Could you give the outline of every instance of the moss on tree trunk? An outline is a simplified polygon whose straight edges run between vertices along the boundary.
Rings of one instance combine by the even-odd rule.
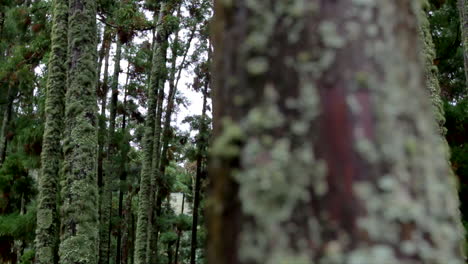
[[[68,1],[62,0],[55,0],[53,3],[52,37],[52,45],[49,63],[49,72],[46,95],[45,119],[46,117],[43,139],[43,146],[41,156],[41,172],[39,177],[36,237],[35,245],[36,253],[36,263],[41,264],[52,264],[58,262],[59,229],[57,212],[60,163],[62,156],[62,150],[60,141],[62,137],[63,123],[63,116],[65,99],[67,66],[63,58],[67,58],[67,39]]]
[[[62,212],[62,228],[59,255],[61,264],[96,264],[98,260],[98,209],[98,195],[96,174],[97,170],[97,113],[96,97],[97,67],[97,57],[96,0],[70,0],[69,5],[68,36],[68,61],[69,65],[68,80],[68,88],[66,94],[65,127],[64,154],[64,177],[62,197],[63,201]]]

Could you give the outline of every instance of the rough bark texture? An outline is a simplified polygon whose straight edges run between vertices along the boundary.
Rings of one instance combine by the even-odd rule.
[[[67,67],[66,62],[62,59],[67,57],[67,40],[68,0],[55,0],[53,3],[53,14],[51,39],[52,43],[51,53],[49,63],[49,72],[47,85],[45,115],[46,120],[44,128],[43,142],[41,156],[41,171],[38,183],[38,190],[37,221],[35,247],[36,253],[36,263],[41,264],[52,264],[58,262],[59,230],[57,208],[58,202],[57,198],[58,194],[60,163],[62,152],[60,141],[62,137],[63,123],[63,117],[67,79]]]
[[[275,2],[264,0],[216,1],[214,29],[215,52],[214,79],[214,127],[215,139],[212,149],[213,158],[210,171],[213,184],[209,216],[208,263],[353,263],[368,264],[377,262],[414,264],[433,263],[463,263],[461,248],[462,235],[454,180],[450,175],[444,146],[435,126],[422,68],[422,59],[415,50],[419,45],[417,18],[421,2],[412,0],[336,1],[303,0]]]
[[[120,150],[120,154],[119,183],[119,188],[118,217],[119,221],[118,226],[117,235],[116,264],[120,264],[122,261],[122,231],[126,232],[126,225],[124,221],[123,202],[124,195],[127,191],[127,170],[126,166],[127,162],[127,155],[130,150],[130,147],[127,135],[128,135],[127,128],[127,102],[128,88],[130,77],[129,70],[130,72],[130,64],[128,64],[127,69],[127,73],[124,91],[123,108],[122,125],[121,132],[124,137],[125,142],[121,145]],[[128,244],[125,240],[124,244]],[[127,257],[128,255],[128,249],[127,251]]]
[[[109,203],[108,195],[104,183],[104,167],[103,163],[105,158],[104,151],[104,147],[107,143],[106,115],[107,103],[107,96],[109,89],[108,85],[109,77],[109,71],[108,73],[109,64],[110,50],[112,35],[109,28],[104,34],[103,42],[101,52],[104,52],[104,72],[102,84],[98,90],[101,96],[101,112],[99,118],[98,146],[97,167],[97,178],[99,197],[99,217],[100,221],[99,232],[99,248],[98,263],[102,263],[107,253],[105,249],[107,248],[107,240],[106,236],[107,232],[103,231],[108,221],[106,221],[108,213]],[[99,86],[101,82],[97,82]]]
[[[99,262],[97,263],[104,264],[109,263],[110,251],[110,241],[112,210],[112,195],[114,183],[117,179],[118,169],[119,164],[116,163],[116,159],[118,144],[115,137],[115,127],[117,114],[118,92],[118,80],[120,72],[120,65],[122,49],[122,45],[116,33],[116,54],[114,60],[114,71],[112,79],[111,91],[112,91],[110,103],[109,127],[107,139],[107,151],[105,157],[105,165],[103,175],[103,183],[101,199],[100,225],[99,256]]]
[[[146,117],[145,128],[145,132],[143,140],[143,154],[142,169],[140,183],[139,200],[137,216],[136,236],[134,256],[134,260],[136,264],[147,264],[147,258],[149,217],[151,205],[150,195],[152,190],[151,186],[152,184],[151,176],[153,175],[153,153],[155,129],[157,101],[159,88],[158,83],[158,76],[157,67],[159,59],[157,55],[159,46],[155,37],[155,40],[153,44],[152,67],[150,75],[150,80],[148,96],[148,113]],[[158,25],[160,21],[158,18]]]
[[[157,245],[158,233],[157,212],[161,203],[157,201],[163,193],[164,188],[161,188],[161,177],[162,177],[159,166],[161,158],[161,153],[162,117],[164,100],[165,96],[164,91],[164,87],[167,77],[167,69],[166,64],[167,60],[168,38],[170,34],[168,27],[169,17],[172,11],[172,6],[167,3],[161,3],[159,20],[160,25],[157,29],[156,38],[157,47],[154,55],[153,61],[156,65],[153,65],[155,71],[153,73],[157,82],[152,85],[157,85],[158,93],[157,108],[155,126],[152,169],[151,184],[152,191],[150,195],[149,222],[148,247],[147,258],[148,264],[151,261],[156,261],[157,255]],[[155,196],[157,189],[158,195]]]
[[[68,80],[68,89],[66,94],[64,155],[64,170],[61,243],[60,244],[59,255],[61,264],[97,264],[98,232],[98,195],[96,174],[97,170],[97,129],[96,107],[97,57],[96,0],[70,0],[69,4],[68,37],[68,61],[69,65]]]
[[[106,119],[107,97],[109,86],[108,88],[109,70],[108,72],[109,67],[110,47],[111,43],[112,35],[109,28],[106,28],[104,35],[102,47],[100,52],[104,52],[104,70],[103,79],[102,83],[99,82],[100,74],[98,74],[98,80],[97,82],[99,87],[98,91],[101,98],[101,111],[99,119],[98,149],[98,166],[97,173],[99,192],[100,201],[99,212],[101,212],[101,208],[103,179],[103,174],[104,146],[106,142]]]
[[[439,131],[442,136],[445,136],[446,132],[446,128],[444,127],[445,121],[443,102],[441,98],[441,90],[438,79],[438,69],[436,65],[434,65],[434,61],[436,58],[436,53],[434,44],[430,29],[430,24],[428,19],[429,7],[429,3],[425,0],[419,0],[422,1],[422,6],[419,18],[420,33],[420,37],[423,46],[422,50],[422,54],[424,59],[424,67],[426,79],[426,87],[429,91],[434,110],[433,110],[436,122],[439,128]]]

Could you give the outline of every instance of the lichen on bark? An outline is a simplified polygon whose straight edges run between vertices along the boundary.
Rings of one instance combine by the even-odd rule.
[[[37,221],[35,247],[36,251],[36,263],[43,264],[50,264],[58,262],[58,258],[59,231],[57,210],[58,202],[58,193],[60,165],[62,154],[60,141],[62,136],[64,103],[65,99],[67,65],[63,59],[67,57],[67,37],[68,1],[64,0],[53,0],[52,39],[52,45],[49,63],[49,72],[46,95],[45,117],[46,117],[43,140],[43,146],[41,156],[41,172],[38,183],[38,198]]]
[[[243,0],[239,1],[218,1],[215,6],[214,129],[213,157],[210,172],[214,183],[210,200],[208,257],[209,263],[343,263],[351,264],[390,263],[420,264],[425,263],[463,263],[461,248],[462,239],[455,185],[446,158],[445,148],[435,125],[420,56],[417,17],[420,13],[420,2],[408,0],[356,0],[318,1],[310,0],[273,2],[264,0]]]
[[[154,148],[159,144],[156,141],[156,127],[158,99],[160,97],[159,93],[164,92],[160,90],[161,86],[159,85],[161,72],[159,71],[161,68],[161,37],[158,42],[158,35],[153,43],[152,66],[150,74],[150,82],[148,88],[148,112],[145,125],[145,132],[143,140],[143,157],[139,197],[135,249],[135,264],[145,264],[149,259],[150,254],[149,249],[150,237],[152,232],[151,228],[152,223],[149,222],[152,207],[151,203],[154,201],[155,170],[156,166],[154,154],[158,151]],[[166,3],[162,2],[159,13],[155,14],[155,18],[157,18],[158,29],[161,29],[162,19],[166,12],[164,7]]]
[[[430,28],[430,24],[428,19],[429,7],[427,0],[421,0],[421,7],[415,7],[420,10],[419,15],[420,38],[422,42],[422,49],[421,49],[424,62],[424,67],[426,79],[426,86],[430,94],[431,100],[434,107],[434,114],[436,122],[439,127],[439,131],[442,136],[445,136],[446,132],[446,128],[444,127],[445,121],[443,105],[443,102],[441,98],[441,91],[438,79],[438,69],[434,62],[436,58],[436,53]]]
[[[70,0],[69,5],[68,36],[68,88],[66,92],[64,149],[64,179],[62,183],[62,225],[59,255],[61,264],[97,264],[98,232],[98,195],[96,174],[97,170],[97,120],[96,116],[97,110],[96,100],[97,66],[97,56],[96,1],[86,0]]]

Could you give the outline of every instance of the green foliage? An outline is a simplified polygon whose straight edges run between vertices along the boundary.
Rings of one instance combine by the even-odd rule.
[[[170,231],[162,233],[160,238],[162,243],[168,244],[169,243],[174,243],[177,239],[177,234],[175,232]]]
[[[467,231],[468,207],[468,118],[468,101],[467,97],[468,87],[465,78],[464,70],[463,51],[461,44],[461,33],[460,28],[459,13],[456,0],[449,0],[444,2],[440,1],[431,1],[432,7],[430,14],[431,29],[437,53],[437,59],[433,62],[439,68],[439,80],[444,101],[444,107],[447,131],[446,138],[450,148],[452,168],[459,180],[459,195],[461,203],[460,208],[462,215],[465,228]]]
[[[10,237],[16,240],[22,240],[20,239],[29,240],[33,240],[36,221],[36,211],[35,204],[31,204],[28,209],[26,214],[14,213],[4,215],[0,215],[0,238]]]
[[[12,213],[19,212],[22,206],[30,202],[36,193],[35,186],[35,182],[29,175],[28,171],[24,165],[24,156],[17,154],[12,154],[8,156],[0,170],[0,198],[0,213]]]
[[[177,216],[174,222],[174,223],[178,230],[184,231],[188,231],[191,229],[192,221],[192,217],[185,214],[181,214]]]
[[[461,38],[459,16],[456,0],[449,0],[442,5],[433,3],[433,9],[430,13],[429,18],[431,25],[431,30],[433,39],[436,49],[437,57],[433,63],[439,68],[439,81],[444,99],[451,101],[457,101],[467,96],[467,88],[465,84],[463,57],[463,50],[461,46]]]
[[[30,249],[28,250],[26,250],[21,257],[20,264],[33,264],[34,262],[35,251]]]

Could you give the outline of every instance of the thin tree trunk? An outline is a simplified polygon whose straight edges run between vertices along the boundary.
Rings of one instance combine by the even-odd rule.
[[[129,191],[127,195],[124,212],[123,213],[125,219],[123,228],[122,233],[122,251],[121,264],[127,264],[131,255],[132,244],[131,242],[133,237],[132,224],[132,219],[133,215],[132,210],[132,204],[133,192]]]
[[[116,179],[117,169],[115,159],[116,159],[118,142],[116,142],[115,133],[115,127],[117,114],[118,92],[118,80],[120,72],[120,65],[122,48],[122,44],[116,33],[116,54],[114,60],[114,71],[112,81],[111,90],[112,92],[110,104],[109,128],[107,138],[107,155],[105,155],[105,169],[103,173],[103,186],[101,216],[101,228],[99,262],[101,264],[105,264],[109,263],[110,255],[111,232],[112,204],[113,183]]]
[[[177,235],[178,235],[176,243],[175,256],[174,264],[178,264],[178,258],[180,243],[181,238],[183,231],[184,230],[177,230]],[[180,215],[183,215],[184,211],[185,199],[185,195],[183,192],[182,201],[181,211]]]
[[[198,219],[200,199],[200,190],[202,170],[202,162],[203,154],[205,147],[206,143],[204,139],[206,132],[206,128],[205,124],[207,104],[208,88],[209,81],[208,78],[205,81],[203,92],[203,97],[202,118],[198,138],[197,146],[196,175],[194,193],[194,199],[192,223],[191,243],[190,258],[190,264],[196,264],[197,235]]]
[[[468,84],[468,2],[465,0],[458,0],[458,5],[460,21],[460,26],[462,39],[462,43],[464,62],[464,69],[466,81],[467,86]]]
[[[108,85],[109,73],[110,43],[112,39],[110,31],[107,33],[110,36],[102,41],[107,41],[107,43],[103,43],[103,46],[101,50],[105,48],[104,71],[103,80],[99,90],[101,98],[101,111],[99,119],[98,151],[98,164],[97,175],[100,198],[99,215],[101,216],[102,201],[103,181],[103,174],[104,146],[106,142],[106,122],[107,96],[109,89]],[[98,74],[98,79],[100,78]]]
[[[153,43],[152,68],[151,70],[148,97],[148,113],[146,117],[145,128],[145,132],[143,140],[143,157],[140,183],[139,200],[137,215],[137,222],[135,238],[134,260],[136,264],[147,264],[148,240],[149,220],[151,205],[152,180],[153,170],[153,154],[157,101],[159,88],[158,83],[158,58],[157,54],[159,47],[157,39],[155,37],[155,43]],[[158,16],[158,23],[161,21],[160,16]]]
[[[160,26],[157,30],[156,36],[157,48],[153,59],[155,63],[156,82],[158,93],[157,109],[155,122],[153,154],[152,168],[151,185],[152,190],[149,197],[151,202],[149,209],[149,220],[147,262],[156,261],[157,255],[158,223],[156,223],[158,215],[158,209],[161,204],[158,196],[162,194],[161,190],[157,188],[161,177],[160,174],[159,168],[161,153],[161,140],[162,128],[161,123],[164,100],[164,87],[167,77],[167,69],[166,65],[167,57],[167,50],[169,45],[168,40],[170,33],[167,29],[166,20],[167,16],[171,14],[171,4],[161,3],[160,10]],[[156,190],[159,195],[155,196]]]
[[[97,120],[96,116],[97,110],[96,102],[97,58],[96,2],[92,0],[73,0],[69,2],[68,47],[69,68],[68,75],[68,88],[66,94],[65,127],[64,154],[64,180],[61,230],[61,240],[59,252],[59,264],[96,264],[98,260],[96,249],[98,248],[98,194],[96,174],[97,170]]]
[[[283,3],[281,8],[271,1],[261,0],[253,1],[239,0],[227,5],[222,1],[216,1],[214,29],[215,48],[214,83],[214,136],[210,173],[213,186],[209,213],[208,263],[244,264],[295,263],[376,263],[422,264],[427,263],[464,263],[461,251],[462,235],[454,180],[450,173],[443,146],[434,124],[431,105],[425,87],[421,57],[418,48],[417,16],[420,11],[417,3],[412,0],[350,1],[346,0],[324,1],[306,0]]]
[[[97,74],[97,87],[100,88],[100,82],[101,70],[103,61],[105,61],[105,58],[109,58],[108,57],[110,49],[111,38],[112,40],[111,28],[106,24],[104,28],[104,30],[101,47],[99,51],[98,61]]]
[[[422,51],[424,62],[424,68],[426,80],[426,86],[429,92],[433,106],[434,107],[433,111],[435,118],[436,123],[438,126],[439,132],[443,138],[446,133],[446,128],[444,127],[445,121],[443,102],[441,98],[441,90],[438,79],[438,69],[434,62],[436,55],[435,47],[433,41],[430,28],[430,24],[428,18],[429,11],[422,8],[419,17],[419,26],[420,38],[423,46]]]
[[[13,108],[13,104],[15,96],[15,89],[9,86],[8,91],[8,102],[6,106],[5,107],[2,120],[2,124],[0,134],[0,168],[5,160],[8,144],[8,139],[7,135],[8,129],[12,116]]]
[[[98,264],[104,264],[108,263],[110,237],[109,239],[109,230],[111,215],[111,192],[109,178],[111,178],[109,174],[108,169],[104,167],[105,159],[107,163],[108,155],[103,154],[109,151],[109,134],[106,130],[106,120],[107,96],[109,89],[108,84],[109,80],[109,62],[111,41],[111,37],[108,38],[109,43],[107,44],[103,43],[103,48],[107,46],[104,65],[104,74],[101,91],[102,92],[101,105],[101,112],[99,120],[98,157],[98,172],[99,202],[99,216],[100,220],[99,233],[99,255]],[[104,151],[104,146],[107,145],[106,151]]]
[[[119,189],[119,196],[118,211],[119,221],[117,233],[117,241],[116,264],[121,264],[121,258],[122,231],[123,215],[123,200],[126,189],[126,184],[127,172],[126,167],[128,148],[128,142],[125,142],[125,149],[123,143],[120,149],[120,156],[121,164],[120,162],[119,182],[120,180]],[[124,91],[123,107],[122,128],[121,132],[126,141],[126,115],[127,93],[129,81],[130,62],[127,68],[127,73]]]
[[[35,245],[36,258],[36,263],[41,264],[54,264],[58,263],[59,230],[58,206],[59,180],[60,161],[62,156],[62,150],[60,141],[62,137],[63,121],[63,116],[65,100],[67,66],[63,58],[67,57],[67,39],[68,1],[64,0],[54,0],[53,5],[52,36],[52,46],[49,64],[49,71],[46,95],[45,122],[41,158],[41,170],[39,179],[38,190],[37,221]]]

